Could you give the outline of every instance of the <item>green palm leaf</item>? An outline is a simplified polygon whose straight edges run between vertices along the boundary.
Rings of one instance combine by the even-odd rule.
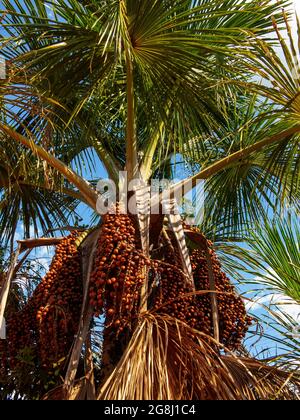
[[[70,217],[78,204],[79,197],[76,195],[76,191],[69,188],[60,175],[42,165],[31,153],[9,142],[2,135],[0,145],[0,234],[1,242],[6,243],[13,238],[21,221],[24,228],[24,237],[30,237],[33,228],[35,236],[55,227],[57,227],[67,224]]]
[[[300,251],[299,247],[300,241],[300,231],[297,214],[290,213],[283,218],[276,217],[274,221],[266,220],[262,225],[256,225],[254,230],[249,230],[249,238],[247,242],[250,249],[244,248],[233,248],[233,255],[241,261],[243,261],[245,272],[252,276],[249,283],[264,286],[266,292],[271,293],[278,293],[292,299],[296,302],[300,303]]]

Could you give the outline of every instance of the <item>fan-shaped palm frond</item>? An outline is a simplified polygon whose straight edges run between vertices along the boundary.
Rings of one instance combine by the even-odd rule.
[[[263,151],[236,162],[206,181],[207,198],[206,205],[205,231],[211,231],[210,227],[214,226],[217,237],[234,237],[243,236],[243,232],[253,223],[265,215],[269,207],[274,207],[282,186],[280,180],[271,172],[266,169],[267,161],[266,152]],[[244,104],[237,102],[235,119],[230,120],[228,129],[220,133],[220,138],[217,148],[213,146],[211,154],[216,150],[219,159],[233,153],[250,145],[267,135],[271,128],[266,120],[255,121],[257,109],[264,109],[267,105],[259,102],[255,97]]]
[[[287,215],[284,219],[277,218],[273,221],[265,220],[263,225],[256,225],[254,230],[249,231],[249,238],[247,242],[249,249],[243,248],[233,248],[233,255],[243,262],[247,273],[258,280],[251,280],[251,284],[264,285],[265,287],[264,291],[271,293],[278,293],[288,297],[299,303],[300,303],[300,232],[298,216],[292,213]]]
[[[14,6],[9,2],[2,2],[9,12],[3,16],[4,27],[10,39],[5,38],[1,52],[10,61],[21,66],[21,74],[38,89],[39,94],[51,101],[65,106],[74,117],[98,97],[98,118],[93,111],[90,119],[104,125],[100,127],[110,134],[114,120],[118,127],[118,137],[126,130],[126,73],[123,46],[127,44],[134,66],[134,84],[136,101],[139,150],[144,153],[144,165],[147,159],[152,160],[155,151],[160,143],[160,155],[173,151],[189,137],[204,130],[210,132],[224,122],[223,106],[228,90],[215,88],[226,79],[240,78],[244,69],[243,60],[251,50],[250,40],[272,32],[270,17],[273,13],[279,21],[283,19],[278,12],[278,4],[270,5],[268,1],[245,3],[238,0],[215,1],[202,0],[195,2],[141,1],[119,2],[103,2],[100,9],[94,1],[89,5],[74,0],[70,2],[41,2],[37,0]],[[110,158],[115,154],[106,148]],[[167,133],[173,133],[172,139]]]
[[[22,148],[14,143],[10,143],[7,139],[2,136],[0,144],[0,154],[1,158],[0,169],[0,239],[5,242],[13,238],[20,221],[24,228],[24,237],[29,237],[33,230],[35,235],[41,232],[45,232],[49,229],[66,224],[79,202],[80,198],[76,191],[68,187],[65,182],[58,173],[47,168],[33,156],[31,152]]]
[[[298,208],[299,198],[299,181],[295,173],[298,156],[295,149],[298,142],[298,136],[294,135],[292,141],[287,135],[287,140],[283,141],[285,150],[280,156],[277,148],[282,149],[282,144],[264,148],[243,158],[243,150],[253,147],[262,140],[269,137],[279,130],[277,117],[273,115],[275,107],[267,101],[261,99],[256,95],[245,95],[233,97],[229,109],[227,123],[214,132],[211,136],[196,136],[184,145],[180,155],[191,173],[204,173],[215,166],[217,170],[206,176],[205,190],[206,190],[205,217],[201,228],[207,235],[215,240],[234,239],[242,239],[249,227],[280,206],[293,205]],[[268,163],[277,150],[276,165]],[[240,153],[240,157],[230,162],[225,159]],[[225,163],[224,168],[217,168],[220,161]],[[198,199],[195,193],[194,201]]]
[[[0,237],[6,242],[14,237],[20,221],[24,227],[24,237],[28,238],[33,236],[39,236],[42,232],[46,232],[54,227],[59,227],[64,226],[70,223],[70,218],[76,206],[76,202],[71,198],[60,194],[41,189],[34,185],[23,185],[3,192],[0,197]]]
[[[284,31],[279,28],[276,20],[273,16],[273,25],[276,32],[279,43],[278,47],[271,46],[267,42],[260,40],[257,47],[259,53],[253,68],[257,75],[262,77],[262,82],[260,86],[260,92],[264,92],[267,97],[286,111],[286,115],[287,119],[299,119],[300,113],[299,103],[300,80],[300,49],[299,45],[300,35],[299,31],[300,27],[300,21],[296,15],[297,27],[297,34],[293,32],[289,18],[283,10],[283,17],[285,21]]]

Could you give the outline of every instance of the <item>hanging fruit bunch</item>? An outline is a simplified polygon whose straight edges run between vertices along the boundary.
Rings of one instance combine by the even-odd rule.
[[[3,377],[4,379],[7,374],[9,366],[8,363],[8,356],[7,341],[3,339],[4,340],[0,340],[0,382]]]
[[[226,346],[229,350],[236,350],[240,347],[241,343],[245,336],[248,329],[252,322],[252,318],[247,315],[244,303],[241,297],[237,295],[234,288],[226,274],[222,271],[220,263],[214,251],[210,247],[209,251],[209,257],[211,261],[216,288],[220,336],[220,342]],[[191,255],[191,259],[196,290],[210,290],[208,260],[206,250],[194,250]],[[212,310],[210,293],[196,296],[199,317],[199,321],[204,317],[206,326],[213,334],[212,319]],[[201,330],[201,323],[197,323],[197,329]],[[210,246],[213,244],[209,243]]]
[[[141,288],[145,280],[145,266],[151,263],[142,253],[140,237],[136,219],[130,215],[120,214],[118,205],[115,214],[106,214],[102,220],[101,231],[97,246],[97,251],[92,274],[90,280],[89,298],[96,317],[102,316],[104,322],[103,335],[103,349],[101,363],[101,372],[99,372],[99,381],[103,381],[111,372],[120,359],[135,327],[138,317],[140,305]]]
[[[148,263],[142,254],[139,235],[136,226],[135,221],[132,216],[119,214],[117,209],[117,214],[107,214],[103,219],[100,238],[99,238],[93,272],[90,281],[90,303],[94,309],[94,316],[105,315],[106,323],[106,328],[111,327],[118,334],[123,332],[125,328],[131,329],[132,325],[139,311],[140,297],[140,289],[144,282],[144,265]]]
[[[167,236],[166,231],[161,243],[161,254],[158,261],[159,267],[156,271],[156,276],[159,280],[156,289],[154,289],[155,296],[154,301],[154,309],[160,313],[165,313],[171,316],[187,323],[192,327],[195,328],[198,321],[197,307],[195,297],[192,293],[193,289],[182,267],[182,263],[175,237],[169,231]],[[209,333],[209,328],[204,331]]]
[[[74,339],[74,335],[77,333],[83,296],[83,290],[81,264],[81,255],[77,244],[78,236],[78,232],[74,232],[69,237],[64,239],[56,248],[56,254],[52,262],[49,270],[44,280],[37,288],[33,297],[33,301],[35,318],[39,333],[39,347],[41,360],[44,366],[47,367],[62,358],[66,357]]]
[[[48,273],[37,287],[32,296],[22,310],[15,312],[8,317],[7,324],[7,347],[10,369],[17,369],[20,365],[20,352],[27,347],[32,350],[39,364],[45,369],[50,369],[61,360],[66,357],[73,342],[78,326],[83,295],[82,286],[81,259],[78,247],[78,233],[74,232],[58,245]]]
[[[194,328],[209,335],[214,336],[210,287],[207,254],[205,250],[197,249],[191,253],[191,260],[196,291],[209,291],[201,295],[193,293],[195,291],[184,273],[176,239],[172,233],[165,231],[161,238],[159,253],[153,253],[151,261],[142,254],[139,234],[134,217],[118,213],[106,215],[103,220],[102,231],[98,242],[97,253],[90,285],[90,303],[94,308],[96,316],[103,315],[105,320],[105,331],[117,337],[121,333],[132,329],[132,324],[137,319],[140,303],[140,295],[145,276],[145,266],[148,267],[149,276],[148,287],[150,294],[148,301],[148,308],[164,313],[183,321]],[[238,349],[252,320],[246,314],[244,302],[236,293],[228,278],[222,271],[219,261],[211,248],[212,244],[205,240],[211,262],[216,287],[219,318],[220,342],[230,349]]]
[[[0,268],[0,291],[1,289],[2,288],[5,281],[5,277],[6,279],[4,272],[1,271],[1,265]],[[1,253],[1,248],[0,251]],[[0,262],[1,264],[1,260]]]
[[[11,291],[9,295],[7,304],[6,309],[6,314],[8,318],[11,318],[13,314],[21,312],[24,305],[26,299],[24,291],[18,283],[14,283],[12,286]],[[9,358],[9,351],[8,340],[4,339],[0,339],[0,376],[1,380],[7,376],[8,371],[10,367]],[[16,333],[20,332],[22,326],[19,322],[16,329],[17,331]],[[5,331],[7,335],[8,323],[6,319],[5,326]],[[3,272],[3,284],[6,278],[6,276]],[[14,360],[12,360],[12,361],[14,365]]]
[[[171,239],[163,243],[160,267],[160,281],[156,293],[154,304],[155,309],[161,313],[165,313],[182,321],[186,322],[189,326],[214,337],[211,297],[211,293],[195,294],[193,288],[187,280],[186,275],[183,271],[177,244],[171,233],[167,233]],[[245,306],[242,300],[236,293],[227,276],[222,272],[220,264],[215,253],[211,248],[212,244],[207,240],[205,246],[208,252],[204,249],[197,249],[191,252],[190,258],[191,260],[195,285],[195,291],[210,291],[208,254],[213,268],[213,274],[216,286],[219,321],[220,342],[226,346],[229,350],[234,350],[239,348],[243,339],[252,320],[246,313]]]
[[[172,232],[163,230],[160,239],[160,247],[152,252],[151,259],[143,255],[137,219],[133,216],[120,214],[118,206],[116,214],[108,214],[103,217],[89,287],[89,300],[94,312],[95,318],[101,316],[104,322],[103,337],[103,354],[101,372],[108,374],[120,358],[135,326],[140,312],[142,287],[147,275],[148,299],[148,309],[161,313],[165,313],[210,336],[214,336],[209,274],[209,266],[212,266],[217,295],[220,336],[220,342],[230,349],[238,349],[251,321],[247,316],[243,302],[236,294],[229,280],[223,272],[210,243],[205,240],[205,247],[196,249],[190,253],[195,287],[190,283],[184,270],[176,238]],[[24,349],[31,349],[35,364],[48,372],[61,361],[66,361],[78,327],[83,299],[82,271],[81,256],[79,245],[82,240],[78,233],[74,232],[57,246],[49,271],[26,304],[21,310],[13,311],[7,320],[8,339],[0,348],[0,372],[3,376],[7,369],[14,370],[22,365],[20,355]],[[208,292],[203,294],[195,294],[195,290]]]

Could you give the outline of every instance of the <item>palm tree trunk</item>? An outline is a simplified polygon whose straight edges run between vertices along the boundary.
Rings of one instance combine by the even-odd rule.
[[[126,144],[126,168],[128,175],[128,181],[130,181],[137,178],[138,174],[138,166],[137,143],[136,127],[135,108],[134,90],[133,69],[133,65],[131,57],[130,52],[127,47],[125,53],[126,57],[127,75],[127,121]]]

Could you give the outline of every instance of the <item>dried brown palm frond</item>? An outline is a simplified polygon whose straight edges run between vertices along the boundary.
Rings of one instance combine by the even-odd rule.
[[[64,389],[67,395],[69,395],[71,400],[71,394],[74,393],[74,384],[78,368],[83,345],[87,338],[92,317],[93,311],[90,306],[88,297],[90,277],[92,271],[98,238],[101,231],[102,230],[96,229],[87,238],[81,247],[83,270],[84,275],[83,282],[84,293],[79,325],[77,334],[74,341],[67,370],[64,381]],[[85,232],[84,236],[88,234]]]
[[[21,250],[21,246],[19,245],[12,258],[9,270],[2,286],[1,285],[0,300],[0,327],[2,326],[4,317],[5,310],[7,303],[9,293],[13,277],[15,272],[15,268],[17,265],[19,255]]]
[[[253,359],[241,358],[229,352],[220,357],[220,349],[213,338],[191,328],[183,322],[166,315],[148,314],[142,314],[140,322],[133,335],[128,347],[118,365],[101,388],[98,395],[98,399],[111,400],[189,400],[193,399],[206,400],[246,400],[269,399],[296,399],[300,388],[300,379],[290,374],[265,365]]]
[[[281,370],[274,366],[270,366],[252,358],[240,358],[228,355],[221,358],[223,362],[231,373],[236,383],[241,387],[249,378],[249,373],[251,374],[255,382],[251,385],[251,391],[250,400],[252,394],[256,395],[256,399],[300,399],[300,375],[293,372],[289,372]],[[245,366],[247,370],[245,373]]]
[[[74,383],[71,390],[70,390],[68,394],[62,385],[57,387],[53,389],[43,396],[42,400],[72,400],[70,401],[79,400],[85,400],[86,398],[87,389],[89,385],[85,378],[81,378]]]

